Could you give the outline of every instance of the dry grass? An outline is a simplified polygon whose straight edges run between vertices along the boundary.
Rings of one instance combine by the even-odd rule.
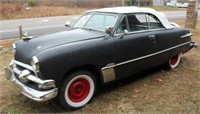
[[[13,19],[30,18],[40,17],[57,16],[73,15],[77,15],[81,14],[86,11],[90,9],[94,9],[95,7],[96,6],[101,7],[97,5],[99,3],[93,3],[95,2],[91,3],[90,7],[86,8],[80,7],[70,7],[65,4],[61,5],[46,5],[48,6],[42,5],[34,7],[33,7],[29,10],[25,10],[23,4],[17,3],[1,3],[0,6],[0,11],[1,17],[0,15],[0,20],[7,19]],[[175,7],[169,7],[163,6],[165,7],[155,6],[149,6],[147,7],[152,8],[159,11],[183,11],[187,9],[173,8]],[[88,4],[90,4],[89,2]],[[92,6],[93,5],[95,6]]]
[[[19,91],[15,85],[11,82],[5,79],[3,71],[1,72],[0,79],[0,112],[20,113],[40,113],[44,112],[49,113],[66,113],[64,112],[73,113],[159,113],[184,113],[186,114],[191,113],[198,114],[200,111],[200,76],[199,78],[200,70],[200,46],[183,55],[180,65],[177,69],[168,71],[163,69],[162,67],[156,68],[139,74],[134,76],[139,76],[142,78],[136,79],[132,77],[126,79],[119,82],[104,86],[100,88],[93,101],[82,109],[72,112],[62,109],[58,103],[54,101],[50,101],[42,103],[35,102],[21,95]],[[7,50],[1,51],[0,60],[5,62],[0,64],[0,68],[8,64],[12,57],[11,51],[9,47],[6,46]],[[199,44],[200,44],[200,30],[196,29],[191,29],[194,35],[191,39]],[[0,45],[9,46],[13,41],[2,42],[1,41]],[[185,21],[177,21],[178,24],[184,25]],[[200,25],[200,20],[198,24]]]
[[[89,9],[90,8],[79,8],[63,6],[41,6],[33,7],[29,10],[25,10],[25,9],[22,4],[14,4],[2,3],[0,9],[1,14],[0,19],[13,19],[28,18],[41,17],[56,16],[73,15],[77,15],[81,14],[85,11]]]

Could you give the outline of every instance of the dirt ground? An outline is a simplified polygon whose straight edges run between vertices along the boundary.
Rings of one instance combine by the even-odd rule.
[[[192,113],[196,114],[200,113],[200,46],[183,55],[180,65],[177,69],[173,70],[166,70],[162,67],[160,67],[146,71],[134,76],[123,80],[119,82],[108,85],[102,86],[98,91],[92,102],[91,102],[83,108],[73,112],[63,109],[57,102],[53,100],[41,103],[33,101],[20,94],[19,89],[11,82],[5,79],[3,70],[3,66],[8,65],[12,57],[10,46],[12,42],[16,40],[17,39],[5,41],[0,41],[0,45],[2,45],[5,47],[0,53],[0,113],[4,113],[8,112],[13,113],[64,113],[186,113],[184,114]],[[191,31],[193,34],[192,40],[200,44],[200,20],[198,23],[197,29],[192,29]],[[180,25],[184,26],[184,21],[175,21]],[[142,78],[134,79],[135,76],[139,76]]]

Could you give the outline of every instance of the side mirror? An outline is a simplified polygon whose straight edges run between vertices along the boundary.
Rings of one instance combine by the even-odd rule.
[[[113,27],[108,26],[109,27],[106,27],[105,31],[108,35],[109,34],[113,31]]]
[[[70,27],[70,21],[67,21],[65,24],[66,27]]]
[[[124,30],[123,33],[120,34],[120,38],[122,38],[128,34],[128,30]]]
[[[127,35],[128,34],[128,30],[124,30],[124,35]]]

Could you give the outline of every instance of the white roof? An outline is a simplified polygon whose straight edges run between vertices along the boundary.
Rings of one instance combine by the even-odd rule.
[[[99,12],[104,12],[119,13],[131,13],[144,12],[148,12],[146,13],[151,12],[155,12],[155,10],[150,8],[146,8],[131,6],[127,6],[123,7],[115,7],[105,8],[90,10],[86,12],[96,12],[94,11]]]
[[[148,13],[156,16],[161,22],[166,29],[170,29],[174,28],[167,19],[164,13],[156,11],[156,10],[149,8],[136,7],[132,6],[126,6],[124,7],[115,7],[105,8],[97,9],[86,11],[87,12],[101,12],[116,13],[122,14],[127,13]]]

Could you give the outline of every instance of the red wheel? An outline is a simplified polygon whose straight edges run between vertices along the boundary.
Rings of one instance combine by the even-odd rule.
[[[82,72],[77,72],[71,75],[64,81],[63,85],[59,94],[60,94],[60,101],[62,105],[66,108],[74,109],[79,108],[83,106],[89,102],[92,98],[94,94],[96,87],[96,83],[95,79],[91,73],[84,71]]]
[[[88,96],[90,89],[90,85],[89,81],[83,78],[78,78],[80,79],[74,80],[75,81],[70,84],[72,85],[70,85],[67,93],[69,98],[72,102],[77,102],[77,103],[82,101]]]
[[[169,61],[168,65],[170,69],[174,69],[175,68],[179,65],[181,56],[181,54],[176,54],[178,55],[175,55],[172,57],[171,58]]]
[[[175,65],[178,61],[179,56],[177,55],[173,56],[170,60],[170,64],[172,65]]]

